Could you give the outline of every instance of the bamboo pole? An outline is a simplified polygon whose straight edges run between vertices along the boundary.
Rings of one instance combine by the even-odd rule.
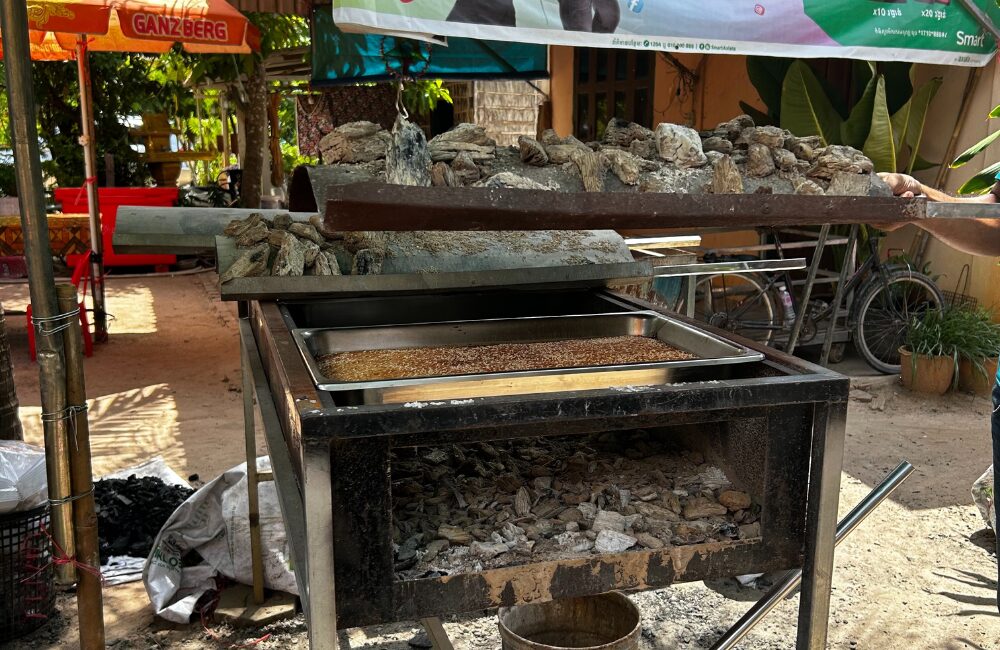
[[[75,319],[63,333],[66,357],[66,374],[67,400],[70,408],[81,407],[72,411],[69,441],[71,486],[73,496],[73,521],[77,559],[82,565],[93,567],[99,572],[100,563],[97,518],[93,491],[89,426],[86,408],[86,393],[83,360],[83,343],[80,319]],[[77,602],[80,637],[80,647],[84,650],[102,650],[105,646],[102,587],[99,574],[81,569],[78,573]],[[79,305],[79,298],[75,287],[70,284],[58,284],[57,289],[59,307],[62,312],[69,312]]]
[[[49,498],[54,501],[51,512],[51,526],[54,539],[69,556],[74,556],[75,546],[72,531],[72,509],[70,503],[60,502],[70,494],[66,432],[66,392],[62,337],[51,332],[66,322],[59,317],[55,290],[43,191],[32,79],[26,2],[0,2],[0,31],[4,55],[12,142],[25,252],[29,276],[29,287],[34,322],[43,324],[37,328],[36,347],[39,369]],[[63,564],[57,567],[56,578],[60,584],[70,584],[76,579],[73,564]]]

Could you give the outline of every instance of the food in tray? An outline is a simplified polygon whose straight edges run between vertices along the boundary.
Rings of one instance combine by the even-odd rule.
[[[321,372],[331,381],[356,382],[539,370],[653,363],[695,359],[694,355],[654,338],[639,336],[619,336],[526,343],[504,343],[485,345],[404,348],[352,351],[321,355],[317,359]]]

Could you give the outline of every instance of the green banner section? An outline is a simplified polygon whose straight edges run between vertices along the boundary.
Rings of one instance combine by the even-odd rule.
[[[407,34],[428,40],[453,37],[532,43],[690,52],[748,54],[803,58],[831,57],[976,66],[988,63],[997,47],[993,39],[963,7],[959,0],[757,0],[701,0],[692,3],[673,0],[334,0],[333,18],[343,31]],[[995,23],[1000,22],[998,0],[973,0]]]

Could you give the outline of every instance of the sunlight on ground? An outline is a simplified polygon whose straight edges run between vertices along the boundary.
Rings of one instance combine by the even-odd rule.
[[[163,456],[171,467],[184,467],[186,459],[184,448],[177,443],[178,429],[177,406],[172,392],[167,384],[156,384],[141,388],[99,397],[91,400],[89,414],[94,475],[98,476],[141,463],[158,454]],[[19,412],[25,431],[25,440],[31,444],[44,445],[44,440],[39,407],[22,407]]]
[[[130,284],[126,286],[110,284],[107,288],[107,302],[106,309],[109,315],[109,333],[114,334],[141,334],[157,332],[157,321],[154,309],[154,300],[152,291],[148,287]]]

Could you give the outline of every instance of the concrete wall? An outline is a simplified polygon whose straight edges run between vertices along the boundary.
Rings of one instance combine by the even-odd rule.
[[[996,315],[1000,317],[1000,272],[997,258],[974,256],[961,253],[932,238],[926,250],[925,260],[929,262],[931,273],[940,276],[938,283],[942,290],[963,292],[963,287],[956,287],[963,268],[968,264],[971,272],[968,295],[977,299],[981,305],[994,309]],[[971,69],[952,67],[923,65],[917,69],[918,84],[937,75],[945,80],[931,107],[920,152],[927,160],[950,162],[946,159],[948,146],[957,122]],[[1000,74],[995,61],[982,70],[977,87],[971,95],[966,116],[958,131],[959,135],[952,158],[1000,127],[1000,120],[988,120],[986,116],[1000,101]],[[995,144],[964,167],[947,171],[940,188],[952,193],[978,171],[1000,159],[1000,145]],[[887,247],[910,251],[920,231],[914,227],[907,227],[891,234],[885,243]],[[926,184],[936,186],[939,178],[939,168],[915,174]]]

